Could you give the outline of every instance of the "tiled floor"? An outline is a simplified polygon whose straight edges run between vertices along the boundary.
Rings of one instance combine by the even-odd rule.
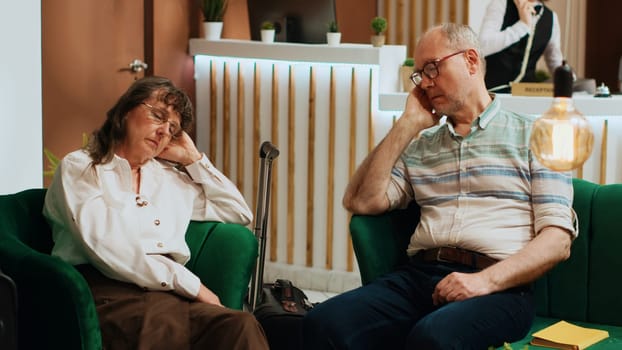
[[[338,294],[340,293],[337,293],[327,292],[311,290],[303,290],[304,292],[307,296],[310,302],[313,303],[321,302],[329,298]]]

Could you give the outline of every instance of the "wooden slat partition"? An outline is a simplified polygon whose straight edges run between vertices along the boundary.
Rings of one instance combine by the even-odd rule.
[[[600,184],[606,184],[607,162],[607,150],[608,128],[608,121],[609,120],[605,119],[603,125],[603,129],[601,146],[600,169]]]
[[[256,62],[254,65],[253,100],[253,134],[252,145],[253,153],[252,151],[253,167],[253,189],[252,193],[253,199],[253,204],[256,205],[257,201],[259,166],[259,148],[261,140],[260,129],[260,123],[261,91],[261,74]]]
[[[328,138],[328,183],[326,196],[327,200],[326,211],[327,216],[326,225],[326,262],[325,267],[332,270],[333,262],[334,206],[334,180],[335,174],[334,170],[335,166],[335,134],[336,112],[336,75],[334,66],[331,66],[330,71],[329,102],[329,114],[328,129],[329,133]]]
[[[449,9],[449,22],[456,22],[457,20],[457,1],[459,0],[450,0]]]
[[[349,128],[350,132],[349,137],[349,155],[348,178],[352,178],[356,168],[356,143],[357,139],[356,135],[358,114],[357,111],[357,82],[356,69],[352,67],[351,77],[350,110]],[[346,269],[348,271],[353,271],[354,267],[353,263],[354,257],[351,237],[349,233],[347,236],[348,248],[347,252]],[[350,221],[351,215],[348,215],[347,223]],[[349,227],[345,227],[345,232],[349,232]]]
[[[217,90],[218,88],[217,83],[216,70],[214,67],[214,62],[212,59],[210,62],[210,117],[209,121],[210,125],[210,137],[209,156],[211,160],[216,160],[217,140]]]
[[[372,92],[373,74],[373,70],[369,69],[368,92],[369,109],[367,121],[368,123],[368,151],[371,151],[375,146],[375,141],[373,116],[372,109],[373,111],[372,104]]]
[[[223,90],[223,145],[224,143],[223,152],[223,172],[225,176],[230,177],[231,175],[230,151],[231,139],[231,120],[230,97],[230,66],[225,60],[224,65]]]
[[[306,266],[311,267],[313,266],[313,251],[314,247],[313,243],[314,217],[314,200],[313,196],[315,189],[314,182],[315,162],[314,158],[315,142],[316,112],[316,74],[315,69],[311,65],[310,70],[309,97],[309,108],[308,143],[307,155],[308,159],[307,196],[306,239]]]
[[[463,7],[462,16],[462,22],[460,23],[467,24],[469,23],[469,0],[462,0],[462,9]]]
[[[396,25],[396,42],[400,43],[405,42],[404,36],[405,37],[403,29],[404,20],[404,16],[402,15],[404,12],[405,6],[404,1],[406,0],[397,0],[396,19],[395,21]]]
[[[408,28],[409,32],[409,40],[406,45],[410,48],[407,50],[407,57],[412,57],[413,53],[413,49],[416,45],[417,35],[414,34],[417,33],[417,25],[418,23],[417,18],[418,6],[419,0],[411,0],[411,5],[409,13],[409,17],[410,17],[408,22],[409,24]]]
[[[431,27],[446,22],[462,23],[469,24],[469,0],[383,0],[381,3],[379,14],[387,18],[389,30],[384,34],[387,36],[387,43],[407,46],[407,55],[411,57],[417,40],[421,34]]]
[[[295,120],[296,102],[296,91],[295,76],[293,70],[293,66],[289,65],[288,88],[288,141],[287,152],[288,156],[287,161],[288,174],[287,183],[287,233],[286,231],[287,239],[286,243],[287,245],[286,260],[288,264],[292,264],[294,255],[294,227],[295,199],[295,141],[295,136],[296,124]]]
[[[431,1],[429,0],[423,0],[422,9],[422,32],[424,32],[428,27],[429,29],[431,20],[430,22],[429,16],[430,10],[429,11],[430,6],[429,2]]]
[[[444,12],[445,14],[444,4],[445,2],[441,0],[442,1],[436,1],[435,12],[435,18],[434,25],[440,24],[440,23],[444,22]]]
[[[270,186],[271,195],[270,214],[269,212],[270,218],[269,222],[271,238],[270,243],[270,261],[277,261],[277,223],[278,201],[277,189],[278,179],[278,162],[273,162],[272,167],[272,178]],[[271,136],[271,140],[278,148],[279,122],[279,108],[278,67],[274,63],[272,66],[271,115],[271,128],[272,132]]]
[[[379,14],[379,16],[382,16],[386,18],[388,24],[392,23],[393,18],[391,12],[391,7],[392,5],[390,1],[385,1],[384,4],[384,9],[382,14]],[[385,36],[389,37],[391,32],[390,27],[390,25],[387,25],[387,28],[385,32]]]
[[[208,112],[217,114],[210,121],[204,135],[216,140],[207,140],[208,146],[215,142],[213,164],[227,170],[227,175],[234,180],[256,212],[259,170],[259,147],[264,140],[271,140],[281,151],[281,158],[272,163],[271,200],[266,237],[268,262],[330,271],[355,272],[356,263],[348,228],[350,216],[339,204],[348,180],[354,172],[359,159],[375,146],[374,126],[376,106],[371,99],[377,88],[378,67],[359,65],[348,66],[345,71],[343,63],[327,66],[297,62],[259,61],[252,63],[215,58],[208,76],[211,80]]]
[[[245,110],[244,77],[242,73],[242,67],[240,62],[238,62],[237,69],[237,133],[236,131],[238,141],[236,161],[236,173],[237,171],[236,184],[239,190],[244,190],[245,158],[244,153],[245,144],[244,121]]]

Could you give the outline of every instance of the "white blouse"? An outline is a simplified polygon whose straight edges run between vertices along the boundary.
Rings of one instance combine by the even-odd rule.
[[[153,159],[141,167],[140,193],[136,194],[132,187],[132,178],[130,165],[126,160],[115,155],[109,163],[92,166],[90,156],[83,150],[70,153],[62,160],[46,195],[43,213],[52,227],[54,243],[52,254],[74,265],[89,263],[110,278],[133,283],[148,290],[172,291],[183,296],[193,299],[199,294],[200,279],[183,265],[190,259],[190,252],[185,240],[185,233],[190,220],[206,220],[236,223],[247,225],[252,219],[252,214],[243,197],[234,184],[212,165],[205,155],[198,161],[186,167],[187,174],[164,162]]]
[[[480,48],[483,56],[488,56],[501,51],[506,48],[519,41],[530,32],[530,27],[520,20],[501,31],[507,5],[507,0],[491,0],[487,8],[479,33]],[[561,51],[561,40],[560,27],[557,14],[553,11],[553,25],[551,37],[543,53],[545,61],[550,72],[553,73],[556,68],[562,64],[563,59],[563,55]],[[534,18],[538,20],[540,16]]]

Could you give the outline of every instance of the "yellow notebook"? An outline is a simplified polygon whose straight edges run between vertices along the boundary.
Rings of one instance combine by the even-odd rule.
[[[554,348],[558,349],[581,350],[586,348],[591,345],[610,336],[607,331],[603,330],[581,327],[564,321],[560,321],[533,334],[532,345]]]

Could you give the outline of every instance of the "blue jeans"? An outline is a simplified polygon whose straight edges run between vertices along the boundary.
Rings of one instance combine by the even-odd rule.
[[[433,305],[431,296],[435,286],[443,277],[452,272],[475,272],[470,268],[453,264],[429,263],[411,261],[405,266],[366,285],[339,295],[319,304],[304,317],[303,324],[303,334],[304,350],[336,349],[343,350],[380,349],[384,350],[405,349],[441,350],[456,349],[486,349],[490,346],[500,346],[505,342],[512,342],[523,338],[530,329],[535,313],[535,309],[531,287],[522,287],[438,306]]]

